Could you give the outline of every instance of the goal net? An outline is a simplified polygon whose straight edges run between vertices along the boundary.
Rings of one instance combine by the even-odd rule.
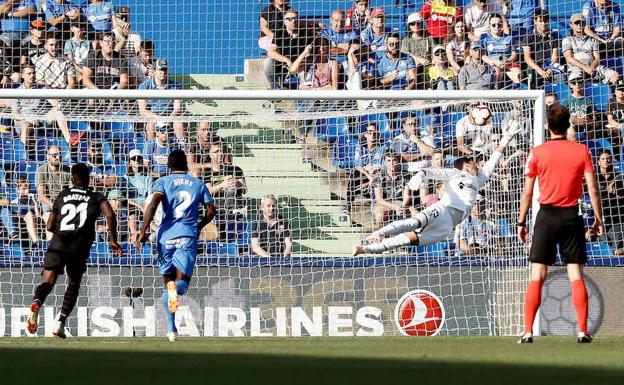
[[[18,132],[2,132],[2,198],[11,202],[3,208],[0,262],[0,329],[7,335],[25,335],[24,324],[34,287],[38,283],[47,241],[43,223],[48,209],[40,196],[51,193],[67,166],[80,161],[91,165],[93,187],[106,194],[117,215],[119,236],[126,254],[115,259],[109,250],[105,222],[99,222],[77,309],[67,322],[71,335],[108,336],[165,335],[161,300],[162,280],[158,273],[153,241],[138,251],[128,241],[130,234],[140,227],[153,179],[166,173],[166,153],[177,147],[188,152],[191,173],[202,179],[213,193],[218,212],[215,222],[202,231],[197,264],[188,295],[183,298],[178,317],[181,335],[222,336],[377,335],[432,334],[453,335],[508,335],[520,333],[523,291],[527,280],[526,248],[514,237],[524,161],[543,124],[543,95],[540,91],[454,92],[393,92],[199,91],[151,93],[69,91],[51,105],[48,94],[30,95],[30,116],[16,115],[11,101],[23,96],[16,89],[0,114],[3,121],[32,124],[31,134],[22,143]],[[452,167],[455,158],[468,154],[483,162],[490,156],[511,120],[517,120],[523,129],[509,147],[470,215],[457,229],[455,236],[430,246],[409,247],[385,254],[350,257],[351,250],[378,226],[410,215],[440,199],[441,186],[432,184],[410,193],[412,210],[384,209],[384,204],[401,207],[410,174],[423,167]],[[150,98],[184,104],[184,114],[149,121],[139,114],[137,105]],[[443,306],[444,323],[427,323],[430,302],[409,295],[403,308],[397,305],[411,290],[425,290],[438,297]],[[53,321],[63,302],[62,278],[44,307],[41,334],[50,335]],[[488,106],[492,118],[481,127],[471,122],[468,111],[480,104]],[[402,159],[390,173],[385,159],[394,152]],[[71,135],[68,144],[59,129],[59,119],[66,121]]]

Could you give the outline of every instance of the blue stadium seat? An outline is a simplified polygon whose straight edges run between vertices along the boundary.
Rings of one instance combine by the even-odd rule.
[[[5,133],[7,134],[0,134],[0,159],[5,163],[17,163],[25,161],[28,159],[26,150],[23,144],[17,139],[12,138],[11,134]]]
[[[424,254],[427,257],[444,257],[448,255],[449,247],[449,243],[447,242],[440,242],[438,243],[426,246],[425,245]]]
[[[569,86],[565,83],[549,83],[544,85],[544,90],[546,94],[553,93],[557,96],[558,100],[561,101],[569,99],[570,95],[570,91]]]
[[[133,124],[130,122],[105,122],[102,128],[104,133],[107,137],[118,138],[126,138],[134,136],[134,132],[135,133]]]
[[[104,165],[111,165],[115,164],[115,160],[113,154],[112,148],[109,142],[103,138],[93,139],[100,141],[102,144],[103,161]],[[80,142],[79,161],[82,162],[87,162],[87,149],[89,144],[89,140],[84,140]]]
[[[332,153],[332,162],[335,167],[342,168],[353,168],[354,166],[356,149],[357,149],[359,145],[359,141],[357,137],[349,135],[350,136],[339,137],[337,141],[333,144]]]
[[[613,152],[613,147],[611,142],[607,139],[602,138],[600,139],[588,140],[587,143],[586,143],[591,152],[593,157],[598,157],[601,151],[604,150],[609,150],[612,154]]]
[[[504,237],[515,237],[516,233],[515,232],[516,228],[506,219],[500,219],[498,222],[498,232],[499,236]]]
[[[456,126],[458,121],[463,118],[467,114],[464,112],[446,112],[441,114],[442,124],[442,133],[445,138],[454,139],[456,136]]]
[[[600,257],[604,258],[613,257],[614,253],[610,246],[608,242],[588,242],[586,245],[586,249],[588,257],[595,258]]]
[[[28,179],[30,186],[30,192],[35,194],[36,190],[35,180],[36,178],[36,171],[38,167],[38,163],[32,162],[26,161],[28,162],[22,162],[17,165],[15,169],[18,178],[23,179]]]
[[[238,256],[238,246],[236,243],[214,242],[199,242],[198,247],[199,253],[197,258],[216,257],[229,257]]]
[[[585,83],[585,95],[590,98],[591,98],[595,106],[596,110],[601,111],[606,111],[607,109],[609,99],[612,97],[611,92],[609,85],[603,84],[589,83]]]
[[[69,129],[73,131],[85,132],[89,132],[92,130],[90,125],[86,122],[82,121],[69,121],[68,124]]]
[[[333,118],[325,118],[317,119],[315,123],[314,132],[314,136],[321,140],[329,143],[333,143],[338,137],[350,134],[347,119],[344,117],[335,117]]]

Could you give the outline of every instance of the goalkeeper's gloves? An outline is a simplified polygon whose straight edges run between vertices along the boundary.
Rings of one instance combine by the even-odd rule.
[[[422,184],[426,177],[426,175],[425,171],[421,170],[420,170],[410,179],[407,185],[412,191],[415,191],[419,190]]]
[[[502,138],[500,142],[500,146],[505,147],[506,147],[513,138],[521,131],[521,127],[519,122],[518,121],[514,119],[509,122],[505,128],[505,133]]]

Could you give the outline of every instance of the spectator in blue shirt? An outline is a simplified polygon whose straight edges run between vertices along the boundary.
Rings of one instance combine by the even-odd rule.
[[[533,30],[533,21],[535,10],[539,8],[545,9],[545,0],[504,0],[503,10],[502,11],[503,15],[507,17],[507,20],[512,30],[512,34],[516,34],[520,36],[524,35],[527,31]]]
[[[331,43],[330,55],[335,56],[342,56],[346,54],[350,43],[359,36],[353,31],[347,31],[345,28],[345,12],[341,10],[335,10],[330,17],[330,27],[321,30],[321,35]]]
[[[159,123],[155,125],[156,138],[146,142],[143,151],[146,164],[151,167],[151,172],[153,177],[158,178],[167,174],[168,170],[167,164],[168,156],[171,151],[169,137],[171,130],[171,128],[168,123]]]
[[[392,30],[386,27],[385,20],[385,11],[381,8],[374,8],[370,13],[371,22],[369,26],[362,30],[360,37],[362,44],[369,46],[372,52],[383,51],[386,49],[386,40],[389,34]]]
[[[608,0],[590,0],[583,5],[582,13],[586,19],[585,33],[599,42],[599,48],[602,58],[618,57],[624,55],[621,33],[621,29],[622,19],[620,6]]]
[[[379,59],[377,66],[379,80],[382,86],[386,88],[400,90],[415,89],[416,83],[416,65],[413,57],[409,54],[400,51],[400,37],[398,33],[392,33],[387,37],[386,46],[386,51],[383,56]]]
[[[95,32],[110,32],[113,28],[112,24],[113,12],[114,9],[112,1],[106,0],[90,0],[90,3],[83,7],[84,16],[89,23],[89,31],[90,33],[89,40],[95,40],[96,38]]]
[[[12,240],[19,240],[19,234],[16,230],[11,213],[10,204],[11,206],[10,197],[6,182],[6,176],[4,170],[0,167],[0,222],[3,228],[8,234],[8,238]],[[1,239],[6,237],[0,237]]]
[[[512,35],[505,35],[503,31],[504,24],[503,17],[498,14],[493,14],[489,21],[489,32],[482,34],[480,40],[481,47],[486,51],[482,58],[484,62],[494,67],[496,71],[497,79],[499,83],[503,82],[505,74],[515,83],[519,83],[521,73],[518,61],[518,50],[515,44]]]
[[[435,150],[423,141],[418,130],[418,121],[416,117],[411,117],[411,116],[404,119],[402,127],[403,131],[401,134],[394,138],[391,145],[391,150],[400,156],[401,163],[409,163],[421,161],[429,159]]]
[[[145,125],[148,140],[155,137],[154,133],[155,121],[161,120],[165,117],[177,116],[183,113],[183,108],[181,100],[163,99],[155,99],[145,100],[143,99],[138,101],[139,110],[142,116],[152,121]],[[139,85],[139,90],[178,90],[183,88],[179,83],[168,79],[168,63],[166,59],[156,59],[153,63],[153,77],[149,78]],[[173,127],[177,138],[185,138],[186,134],[182,123],[174,123]]]
[[[50,31],[56,31],[61,33],[61,35],[57,37],[64,41],[70,38],[71,34],[71,23],[75,23],[83,20],[79,5],[72,3],[68,0],[45,0],[45,12],[46,22],[51,26]]]
[[[8,47],[18,46],[21,40],[28,34],[31,20],[36,16],[37,9],[35,0],[8,0],[0,4],[0,15],[2,18],[0,25],[2,32],[0,38],[4,43]]]

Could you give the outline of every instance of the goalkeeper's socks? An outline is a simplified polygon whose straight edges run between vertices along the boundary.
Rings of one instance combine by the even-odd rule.
[[[403,234],[398,235],[390,238],[383,239],[380,243],[370,244],[363,246],[366,252],[371,253],[380,253],[389,250],[395,249],[402,246],[410,245],[411,241],[407,235]]]
[[[524,334],[532,333],[533,325],[535,318],[537,312],[540,306],[541,302],[541,292],[543,281],[541,280],[536,281],[531,279],[527,288],[525,299],[525,307],[524,312],[525,318],[524,323]]]
[[[588,296],[584,281],[583,279],[579,279],[571,282],[572,290],[572,298],[575,309],[576,310],[579,328],[579,332],[586,334],[588,334],[587,328],[588,308]]]
[[[53,285],[46,282],[44,282],[37,286],[35,290],[34,296],[33,298],[33,302],[38,302],[40,306],[44,303],[47,297],[52,290],[53,289]]]
[[[163,310],[164,310],[167,322],[167,328],[168,332],[172,333],[176,333],[177,329],[175,325],[175,313],[170,312],[168,306],[168,293],[165,289],[162,293]]]
[[[383,227],[379,231],[380,233],[388,237],[391,237],[404,232],[413,231],[420,227],[422,222],[418,219],[414,218],[408,218],[401,220],[395,221]]]

